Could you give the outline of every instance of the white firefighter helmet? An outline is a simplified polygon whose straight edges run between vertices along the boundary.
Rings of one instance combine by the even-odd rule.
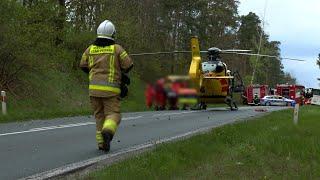
[[[98,27],[97,30],[97,37],[100,38],[105,38],[109,39],[114,40],[114,38],[116,31],[114,24],[110,21],[108,20],[103,21]]]

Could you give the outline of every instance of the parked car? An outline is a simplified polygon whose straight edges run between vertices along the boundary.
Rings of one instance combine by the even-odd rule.
[[[281,96],[275,95],[267,95],[269,96],[264,96],[261,100],[260,104],[262,105],[269,106],[277,105],[278,106],[295,106],[296,103],[295,100],[289,99],[286,98]]]

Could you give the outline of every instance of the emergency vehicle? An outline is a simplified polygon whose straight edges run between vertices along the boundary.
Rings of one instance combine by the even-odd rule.
[[[254,85],[250,85],[246,87],[246,90],[244,94],[244,104],[254,105],[255,104],[260,104],[260,99],[269,94],[269,90],[268,85],[261,85],[258,84]],[[256,95],[259,100],[258,103],[254,101]]]
[[[305,104],[307,104],[320,105],[320,89],[308,88],[307,88],[305,92],[305,99],[306,97]]]
[[[276,94],[284,97],[290,99],[294,100],[301,105],[305,104],[304,103],[304,97],[305,87],[302,85],[296,85],[282,84],[278,84],[276,90],[277,88]]]

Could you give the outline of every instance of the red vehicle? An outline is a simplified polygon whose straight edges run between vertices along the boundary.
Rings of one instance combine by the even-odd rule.
[[[182,109],[186,109],[192,105],[197,104],[197,93],[195,89],[189,87],[188,83],[189,79],[187,76],[167,76],[166,78],[162,78],[157,81],[154,85],[147,85],[145,92],[146,104],[149,109],[154,105],[155,110],[166,110],[164,109],[174,110],[179,109],[179,105],[181,105]]]
[[[260,99],[269,94],[269,90],[268,85],[248,85],[244,94],[244,104],[249,104],[251,105],[256,104],[260,104]]]
[[[279,84],[281,85],[277,85],[277,92],[276,90],[277,95],[283,96],[283,97],[294,100],[301,105],[305,104],[304,103],[304,97],[305,87],[301,85],[295,85],[283,84]]]

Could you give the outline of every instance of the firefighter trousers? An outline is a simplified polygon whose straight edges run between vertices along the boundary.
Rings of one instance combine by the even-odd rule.
[[[96,97],[90,96],[90,100],[92,108],[94,112],[94,116],[96,121],[96,138],[98,145],[98,146],[102,144],[103,144],[103,138],[101,133],[102,131],[106,131],[112,134],[113,136],[116,132],[117,128],[120,123],[121,119],[120,108],[120,97],[118,96],[104,97]]]

